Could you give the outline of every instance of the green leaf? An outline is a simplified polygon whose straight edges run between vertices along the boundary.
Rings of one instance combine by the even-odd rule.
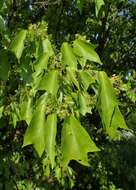
[[[40,82],[38,89],[41,90],[45,90],[49,93],[56,95],[58,91],[59,86],[58,77],[58,70],[52,70],[50,71],[49,72],[49,73],[43,77],[43,78]]]
[[[9,56],[8,57],[8,52],[3,50],[3,51],[0,52],[0,79],[3,80],[8,80],[9,73],[10,69],[10,66],[8,58]]]
[[[76,70],[77,68],[77,60],[74,54],[72,49],[67,42],[64,42],[62,45],[61,49],[62,55],[62,62],[65,66],[66,65],[70,67],[70,69]]]
[[[82,13],[83,5],[83,0],[77,0],[76,4],[78,5],[76,5],[80,12],[81,13]]]
[[[79,106],[79,110],[82,115],[85,116],[86,113],[90,113],[91,112],[91,108],[89,106],[88,101],[89,103],[88,99],[87,94],[82,92],[81,94],[81,91],[78,95]]]
[[[48,115],[47,120],[45,126],[46,126],[45,133],[45,150],[47,153],[47,155],[49,158],[52,168],[54,168],[55,162],[55,150],[56,140],[57,124],[57,114],[53,113],[54,114]]]
[[[1,118],[4,110],[4,106],[1,106],[0,109],[0,118]]]
[[[28,30],[21,30],[16,36],[12,42],[11,43],[10,48],[12,52],[16,55],[17,59],[20,59],[21,56],[24,48],[24,42],[26,37],[27,31]]]
[[[32,117],[33,109],[33,104],[32,106],[33,100],[31,96],[25,95],[25,97],[23,97],[20,101],[20,118],[21,120],[25,120],[28,125],[29,125],[30,122]]]
[[[83,85],[85,89],[86,91],[90,85],[91,84],[95,82],[94,78],[92,76],[88,71],[81,71],[80,74],[80,78]]]
[[[62,131],[62,142],[61,140],[62,148],[62,157],[63,165],[66,166],[69,164],[70,160],[75,160],[80,163],[86,166],[89,166],[87,153],[90,152],[100,151],[99,150],[91,139],[89,135],[85,130],[80,124],[80,123],[75,117],[71,115],[65,122]]]
[[[42,41],[43,53],[48,53],[49,57],[53,56],[54,54],[54,52],[50,41],[48,40],[50,39],[46,39]]]
[[[98,104],[98,110],[100,114],[102,121],[103,125],[105,128],[107,132],[112,139],[115,139],[119,137],[119,134],[117,130],[118,128],[122,128],[127,129],[127,127],[123,117],[118,107],[118,102],[115,96],[114,90],[109,79],[108,78],[105,72],[101,71],[99,72],[98,73],[98,80],[100,86],[99,87]]]
[[[105,5],[104,1],[102,0],[95,0],[95,6],[96,14],[97,18],[100,11],[102,6]]]
[[[43,53],[38,59],[36,62],[36,64],[34,66],[35,72],[34,73],[34,77],[36,77],[40,74],[41,74],[42,71],[47,69],[48,62],[49,58],[49,54],[47,53]]]
[[[35,111],[33,115],[30,123],[25,133],[24,138],[23,147],[28,145],[33,144],[39,156],[41,156],[44,151],[45,147],[45,110],[47,97],[47,93],[45,93],[45,94],[41,96],[37,104],[36,110]]]
[[[14,128],[15,128],[18,121],[20,121],[20,116],[19,107],[17,103],[15,102],[11,102],[10,106],[11,108],[11,124],[13,124]]]
[[[2,16],[0,14],[0,33],[1,33],[6,30],[5,26],[5,22]]]
[[[79,85],[78,81],[76,77],[76,73],[73,69],[69,68],[67,68],[67,80],[74,84],[78,89],[80,88]]]
[[[88,60],[101,64],[103,63],[101,62],[99,57],[95,50],[94,51],[94,46],[90,43],[87,42],[87,41],[79,39],[76,39],[73,43],[73,48],[76,55],[86,60]],[[82,66],[84,66],[83,64]]]
[[[27,84],[32,82],[33,80],[32,76],[33,72],[31,62],[30,57],[25,57],[23,58],[25,59],[21,60],[21,64],[19,65],[21,70],[20,75],[22,80],[26,82]]]

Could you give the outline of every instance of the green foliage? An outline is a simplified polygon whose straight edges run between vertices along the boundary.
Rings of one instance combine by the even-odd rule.
[[[24,45],[24,39],[25,41],[27,31],[25,30],[21,30],[15,38],[14,41],[13,40],[10,46],[11,51],[14,52],[14,53],[19,60],[21,56],[23,51]]]
[[[34,146],[39,155],[40,156],[41,156],[44,150],[45,146],[45,116],[44,111],[45,113],[45,109],[46,103],[47,95],[45,92],[45,94],[41,96],[37,103],[37,106],[35,111],[33,115],[30,123],[28,127],[24,137],[24,141],[23,146],[29,145],[30,144],[34,144]]]
[[[99,57],[97,53],[95,52],[94,47],[93,45],[83,40],[79,39],[78,39],[74,41],[73,45],[75,54],[77,54],[77,56],[81,57],[86,63],[86,60],[89,60],[97,63],[102,64]],[[82,66],[84,66],[83,64]]]
[[[77,60],[74,54],[73,53],[72,49],[69,45],[69,44],[65,42],[64,44],[63,42],[62,48],[61,52],[62,50],[62,62],[66,65],[70,67],[70,71],[71,69],[76,70],[77,68]]]
[[[71,189],[74,185],[75,177],[84,175],[79,170],[84,168],[86,175],[82,185],[76,181],[76,189],[117,189],[120,185],[117,179],[114,175],[118,176],[124,170],[118,166],[117,157],[112,149],[108,149],[108,155],[114,155],[109,170],[105,163],[106,161],[109,166],[108,160],[108,156],[105,159],[105,147],[112,144],[113,147],[122,143],[121,141],[112,142],[112,140],[121,140],[125,139],[129,140],[134,138],[133,131],[127,128],[123,114],[126,117],[130,114],[128,121],[128,126],[134,130],[135,120],[135,82],[136,78],[134,66],[135,54],[134,36],[135,22],[135,3],[128,3],[125,1],[90,1],[86,0],[82,1],[65,1],[32,2],[23,0],[19,1],[1,1],[0,4],[0,109],[0,137],[1,141],[0,150],[0,158],[1,162],[0,167],[0,189],[9,189],[10,186],[19,189],[53,189],[55,184],[56,189]],[[130,115],[133,109],[134,114]],[[112,170],[116,164],[116,169]],[[16,171],[12,171],[12,166]],[[14,176],[12,181],[10,176]],[[117,168],[118,173],[114,172]],[[132,177],[134,180],[134,173]],[[30,146],[33,145],[34,149]]]
[[[118,102],[115,96],[115,94],[110,82],[107,76],[104,72],[102,72],[102,71],[98,73],[98,78],[100,85],[99,91],[98,104],[99,113],[100,113],[104,127],[105,127],[107,132],[111,138],[116,139],[117,139],[119,135],[118,134],[117,128],[122,128],[127,129],[127,127],[123,117],[122,116],[120,111],[118,107]]]
[[[62,155],[63,165],[66,166],[67,166],[70,160],[75,160],[84,165],[89,166],[87,155],[88,152],[92,152],[99,151],[99,150],[91,139],[88,134],[85,130],[80,124],[78,120],[73,116],[69,116],[65,122],[63,127],[62,134]]]
[[[97,17],[99,13],[103,5],[104,7],[105,4],[103,0],[95,0],[95,5],[96,9],[95,7],[96,11],[96,15]]]
[[[45,152],[53,169],[55,166],[55,156],[59,156],[55,150],[57,129],[57,116],[61,120],[63,124],[61,136],[62,164],[65,168],[71,160],[75,160],[84,165],[89,166],[87,155],[88,152],[94,152],[99,150],[90,138],[88,133],[80,125],[80,119],[81,115],[85,116],[87,113],[91,113],[91,109],[89,101],[90,95],[87,91],[89,87],[93,88],[95,86],[95,92],[98,97],[98,108],[104,127],[111,138],[117,138],[117,131],[118,127],[128,129],[118,107],[118,103],[116,99],[111,85],[105,72],[101,71],[94,71],[95,75],[93,76],[92,70],[85,69],[87,63],[91,65],[93,61],[102,64],[99,57],[92,45],[84,39],[76,39],[73,43],[73,49],[67,42],[63,43],[61,50],[62,55],[59,59],[57,68],[55,68],[55,63],[53,59],[54,55],[51,45],[48,39],[43,40],[38,38],[37,44],[41,46],[38,47],[42,47],[42,53],[39,52],[36,60],[34,64],[34,69],[32,75],[32,82],[28,83],[30,90],[25,86],[27,90],[27,94],[24,92],[20,98],[20,103],[18,104],[17,102],[12,104],[12,110],[15,110],[12,115],[13,124],[15,128],[17,121],[25,120],[28,125],[24,138],[23,147],[33,144],[40,158]],[[18,59],[21,59],[22,52],[24,57],[26,55],[23,52],[27,30],[22,30],[15,38],[11,44],[10,48],[15,54]],[[73,105],[68,104],[65,115],[62,117],[60,113],[65,111],[61,107],[62,102],[67,98],[71,99]],[[80,55],[84,65],[81,64],[82,68],[78,68],[78,61]],[[24,86],[20,85],[20,89],[23,90]],[[43,95],[37,94],[44,91]],[[36,51],[38,50],[36,45]],[[78,79],[79,76],[81,80]]]
[[[48,75],[42,78],[39,84],[38,89],[41,90],[46,90],[47,92],[48,93],[54,95],[56,95],[59,87],[58,80],[58,71],[56,70],[51,70],[48,74]]]
[[[0,32],[1,34],[4,30],[5,32],[5,25],[4,20],[0,14]]]

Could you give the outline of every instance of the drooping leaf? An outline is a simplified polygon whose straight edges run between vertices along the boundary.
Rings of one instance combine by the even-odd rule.
[[[59,86],[58,77],[58,70],[53,70],[49,71],[49,73],[43,77],[43,78],[40,82],[39,86],[38,87],[39,90],[45,90],[49,93],[56,95],[58,91]]]
[[[103,5],[105,5],[104,1],[102,0],[95,0],[95,6],[96,16],[98,16],[100,10]]]
[[[33,99],[30,95],[28,96],[27,94],[26,96],[21,98],[20,105],[20,118],[21,120],[25,120],[28,125],[29,125],[29,124],[31,120],[33,111],[33,107],[32,102],[33,104]]]
[[[62,142],[61,140],[62,148],[62,157],[63,165],[66,166],[69,164],[70,160],[75,160],[80,163],[86,166],[89,166],[87,153],[90,152],[100,151],[99,150],[91,139],[89,135],[85,130],[80,124],[78,120],[72,115],[65,121],[62,131]]]
[[[76,39],[73,43],[73,49],[76,55],[86,60],[89,60],[97,63],[102,64],[100,59],[98,55],[94,49],[94,46],[90,43],[87,42],[87,41],[80,39]],[[83,64],[82,66],[84,66]]]
[[[39,89],[39,86],[39,85],[41,81],[41,86],[40,88],[43,88],[42,85],[44,82],[43,82],[45,77],[43,77],[43,74],[47,68],[49,58],[49,54],[47,53],[43,53],[38,59],[35,64],[34,66],[35,70],[36,71],[32,74],[33,80],[33,81],[32,85],[34,89]]]
[[[98,104],[98,108],[103,124],[103,125],[105,128],[110,137],[114,139],[118,138],[119,136],[117,129],[120,128],[128,129],[127,128],[127,127],[123,117],[118,107],[118,102],[115,96],[114,90],[109,79],[108,78],[105,72],[101,71],[99,72],[98,73],[98,81],[100,86],[99,89]]]
[[[24,42],[26,37],[27,31],[28,30],[21,30],[16,36],[13,41],[12,41],[10,46],[10,50],[16,55],[17,59],[20,59],[21,56],[24,48]]]
[[[40,39],[40,40],[35,42],[36,49],[36,53],[35,54],[36,58],[38,58],[44,54],[47,53],[49,56],[50,57],[54,55],[54,53],[51,43],[48,38],[46,39]]]
[[[53,56],[54,54],[54,52],[50,41],[48,40],[50,39],[46,39],[42,41],[43,53],[48,53],[49,57]]]
[[[53,169],[55,162],[55,150],[56,140],[57,124],[57,114],[53,113],[54,114],[48,115],[47,120],[45,126],[46,126],[45,133],[45,151],[47,152],[47,156],[48,156],[52,167]]]
[[[28,126],[26,131],[24,137],[23,147],[28,145],[33,144],[39,156],[41,156],[44,151],[45,147],[45,111],[47,96],[47,92],[40,97],[40,98],[37,104],[36,110],[35,111],[30,122],[29,126]]]
[[[42,71],[47,69],[48,62],[49,58],[49,54],[47,53],[43,53],[38,59],[35,65],[34,66],[35,70],[34,75],[34,77],[37,77]]]
[[[80,74],[81,81],[85,89],[86,90],[87,90],[90,84],[94,83],[95,79],[94,81],[93,75],[92,77],[91,74],[87,71],[82,71],[78,74]]]
[[[78,81],[76,77],[76,73],[75,70],[71,69],[72,68],[67,68],[67,77],[68,81],[69,81],[74,84],[77,88],[78,89],[79,89],[79,85]]]
[[[25,58],[21,59],[20,70],[21,68],[20,76],[21,74],[21,79],[27,83],[27,84],[32,82],[33,79],[32,76],[33,73],[32,66],[31,62],[30,57],[26,57],[28,56],[24,57]]]
[[[76,70],[77,68],[77,60],[74,54],[72,49],[68,43],[66,42],[65,41],[62,45],[61,49],[62,55],[62,62],[65,66],[66,65],[70,67],[70,69]]]
[[[9,73],[10,69],[10,64],[8,58],[8,52],[4,50],[0,52],[0,79],[3,80],[8,80]]]

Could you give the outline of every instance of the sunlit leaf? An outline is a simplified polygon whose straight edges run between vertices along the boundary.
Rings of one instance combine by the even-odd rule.
[[[17,103],[16,102],[12,102],[10,105],[11,109],[11,123],[14,127],[15,128],[17,124],[18,121],[20,121],[20,116],[19,107]]]
[[[72,68],[67,68],[67,77],[68,81],[69,81],[73,84],[79,89],[79,85],[78,81],[76,77],[76,73],[75,70],[71,69]]]
[[[47,53],[45,53],[41,55],[36,62],[36,64],[34,66],[35,72],[34,73],[34,77],[37,77],[43,70],[47,69],[48,62],[49,58],[49,54]]]
[[[4,110],[4,106],[1,106],[0,109],[0,119],[2,116],[2,114]]]
[[[85,89],[86,90],[87,90],[90,84],[94,83],[95,80],[94,79],[88,71],[82,71],[78,74],[80,74],[81,81]]]
[[[94,49],[94,46],[90,43],[87,42],[87,41],[79,39],[76,39],[73,43],[73,48],[76,55],[80,57],[86,59],[84,60],[89,60],[97,63],[102,64],[100,59],[98,55]]]
[[[21,56],[24,48],[24,42],[26,37],[27,31],[28,30],[21,30],[16,36],[12,42],[11,43],[10,48],[13,53],[14,51],[14,53],[19,60]]]
[[[46,92],[45,94],[41,96],[37,104],[36,110],[35,111],[33,115],[30,123],[25,133],[24,138],[23,147],[28,145],[33,144],[39,156],[41,156],[44,151],[45,147],[45,111],[47,96]]]
[[[54,55],[54,52],[50,41],[48,40],[50,39],[46,39],[42,41],[43,53],[48,53],[49,57]]]
[[[86,166],[89,166],[87,153],[90,152],[100,151],[99,150],[91,139],[89,135],[85,130],[80,124],[78,120],[73,116],[71,115],[65,122],[62,131],[62,155],[63,165],[66,166],[69,164],[70,160],[75,160],[80,163]]]
[[[5,22],[2,16],[0,14],[0,32],[1,32],[5,31],[6,27],[5,29]]]
[[[57,124],[57,114],[53,113],[55,114],[48,115],[47,120],[45,126],[46,127],[45,130],[45,151],[47,152],[47,156],[48,156],[52,167],[53,169],[55,162],[55,150],[56,140]]]
[[[89,101],[86,93],[80,92],[78,96],[79,106],[79,110],[82,115],[86,115],[84,114],[89,113],[91,112],[91,109],[88,104]]]
[[[105,5],[104,1],[102,0],[95,0],[95,4],[96,16],[98,16],[100,10],[103,5]]]
[[[105,128],[110,137],[114,139],[118,138],[119,136],[117,129],[120,128],[128,129],[127,128],[127,127],[123,117],[118,107],[118,102],[115,96],[114,90],[108,77],[105,72],[101,71],[99,72],[98,73],[98,81],[100,86],[99,89],[98,104],[98,108],[103,124],[103,125]]]
[[[32,97],[27,95],[24,95],[26,96],[22,98],[20,102],[20,114],[21,120],[25,120],[28,125],[29,125],[30,122],[32,117],[33,109],[33,104],[32,106],[33,101]]]
[[[72,49],[68,43],[66,42],[65,41],[62,45],[61,51],[62,53],[62,62],[65,66],[66,65],[70,67],[70,69],[72,69],[76,70],[77,68],[77,60],[74,54]]]
[[[39,85],[38,89],[41,90],[45,90],[49,93],[56,95],[58,91],[59,86],[58,77],[58,71],[56,70],[50,70],[48,74],[44,76]]]

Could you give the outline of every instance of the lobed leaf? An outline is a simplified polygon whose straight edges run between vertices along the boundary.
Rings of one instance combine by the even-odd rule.
[[[89,135],[83,127],[81,126],[79,121],[72,115],[68,117],[64,124],[62,131],[61,143],[62,149],[62,156],[63,166],[67,166],[69,164],[70,160],[75,160],[80,163],[86,166],[89,166],[87,153],[90,152],[100,151],[99,150],[91,139]]]

